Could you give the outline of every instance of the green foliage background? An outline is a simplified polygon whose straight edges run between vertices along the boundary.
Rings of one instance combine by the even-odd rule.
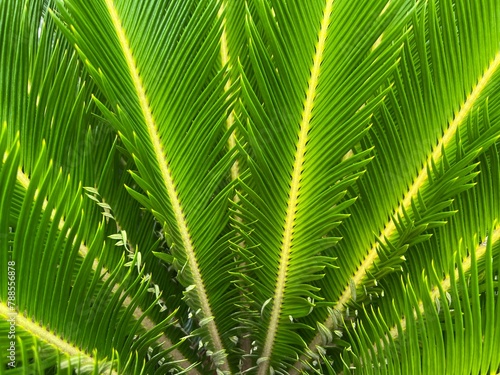
[[[500,305],[498,276],[500,272],[500,5],[494,0],[0,0],[0,374],[495,374],[500,372]]]

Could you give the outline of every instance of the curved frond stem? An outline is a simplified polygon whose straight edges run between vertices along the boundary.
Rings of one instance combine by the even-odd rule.
[[[144,312],[139,307],[135,307],[133,314],[134,318],[138,320],[142,318],[141,325],[146,331],[152,330],[156,327],[156,323],[154,322],[147,316],[143,318]],[[191,367],[194,365],[176,348],[175,348],[169,352],[169,356],[176,362],[178,366],[186,369]],[[163,349],[167,350],[173,347],[174,345],[170,339],[163,333],[156,341],[156,342],[160,344]],[[125,308],[131,304],[132,300],[130,296],[126,296],[123,302],[123,305]],[[193,375],[198,375],[199,373],[197,369],[194,368],[190,370]],[[106,273],[102,279],[104,283],[109,277],[109,273]],[[116,283],[112,290],[115,294],[119,287]]]
[[[27,332],[48,344],[54,347],[60,352],[72,357],[78,357],[82,360],[82,364],[93,364],[98,360],[90,355],[82,351],[68,342],[63,340],[56,334],[37,324],[19,313],[12,314],[14,313],[4,302],[0,302],[0,316],[4,319],[11,319],[14,315],[16,324],[19,328]],[[112,374],[117,374],[114,370]]]
[[[369,355],[375,364],[384,360],[386,354],[399,346],[406,355],[400,360],[403,362],[412,357],[423,359],[419,373],[443,373],[446,367],[448,373],[471,372],[463,362],[468,362],[475,351],[482,360],[482,367],[472,373],[492,372],[484,369],[492,368],[494,373],[499,364],[489,355],[491,349],[496,352],[497,339],[489,339],[488,334],[493,337],[495,329],[490,324],[495,321],[496,280],[498,271],[494,271],[496,256],[493,252],[493,247],[497,247],[500,239],[500,226],[497,222],[482,242],[472,248],[465,257],[460,258],[459,253],[455,253],[455,260],[442,279],[434,267],[418,276],[417,284],[422,287],[417,293],[410,277],[402,280],[402,290],[405,294],[403,303],[392,299],[393,319],[391,325],[385,324],[383,315],[371,308],[372,317],[368,319],[372,329],[378,324],[379,330],[373,335],[366,335],[366,331],[361,333],[364,337],[363,342],[362,356]],[[437,357],[445,359],[452,351],[456,357],[447,363],[436,363],[436,358],[429,358],[429,350],[439,353]],[[449,324],[465,325],[472,324],[475,326],[460,329],[455,336],[449,329]],[[337,374],[342,375],[350,372],[345,368],[358,368],[357,358]],[[472,347],[465,343],[464,337],[470,337],[473,331],[475,343]],[[433,336],[439,338],[443,333],[448,340],[439,340],[435,345],[429,345]],[[402,369],[403,373],[407,373],[409,363],[403,364],[399,362],[396,366]],[[359,339],[362,328],[353,326],[353,334]],[[483,296],[489,301],[485,310],[480,305]],[[422,346],[415,345],[417,341],[424,342]],[[479,264],[484,264],[480,271]]]
[[[314,57],[300,125],[300,130],[294,164],[284,228],[280,262],[268,332],[265,340],[262,354],[262,358],[270,358],[276,335],[278,329],[281,307],[283,301],[287,276],[287,272],[291,249],[292,245],[298,199],[308,136],[316,94],[316,89],[318,84],[330,19],[333,8],[334,0],[328,0],[325,6]],[[260,363],[258,375],[263,375],[268,373],[270,362],[267,360]]]
[[[345,309],[352,297],[352,291],[362,285],[362,281],[371,270],[375,262],[378,258],[377,247],[378,249],[378,241],[383,241],[393,235],[397,230],[396,223],[394,218],[400,216],[411,207],[412,201],[417,195],[420,189],[429,179],[427,166],[434,162],[437,164],[442,158],[444,149],[452,141],[458,130],[472,110],[477,101],[493,77],[500,67],[500,51],[499,51],[484,73],[479,79],[453,119],[441,138],[429,156],[427,162],[422,168],[399,206],[392,214],[390,219],[367,254],[363,261],[352,278],[352,280],[345,288],[342,294],[339,298],[333,305],[336,310],[342,313]],[[311,351],[316,352],[317,346],[321,344],[321,336],[319,331],[308,346]],[[323,324],[329,329],[333,329],[334,325],[334,320],[330,315]],[[300,361],[293,366],[297,369],[303,368],[301,362],[305,357],[303,356]]]
[[[106,8],[109,13],[129,70],[140,105],[141,110],[146,124],[149,137],[153,147],[153,151],[157,160],[161,173],[162,179],[172,205],[173,211],[192,274],[193,279],[196,291],[198,295],[204,317],[212,317],[213,315],[197,261],[192,240],[188,229],[186,220],[179,197],[177,193],[171,172],[169,166],[166,162],[160,138],[150,105],[143,85],[124,29],[122,26],[119,14],[113,0],[106,0]],[[208,330],[215,350],[220,351],[224,349],[219,333],[214,321],[212,319],[207,325]],[[229,366],[226,358],[221,368],[228,371]]]

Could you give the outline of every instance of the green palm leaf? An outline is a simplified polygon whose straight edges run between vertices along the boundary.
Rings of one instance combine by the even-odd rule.
[[[87,75],[48,15],[51,2],[32,2],[28,5],[17,2],[2,2],[2,52],[1,56],[3,63],[0,78],[3,83],[0,100],[2,107],[1,116],[3,125],[2,150],[14,147],[14,151],[4,155],[16,155],[16,161],[10,162],[12,156],[6,160],[8,167],[2,176],[2,213],[1,227],[2,265],[7,266],[9,249],[16,249],[15,258],[26,265],[18,276],[17,297],[31,314],[36,325],[59,326],[58,335],[75,346],[82,345],[81,338],[75,337],[75,327],[83,326],[78,319],[85,321],[90,317],[90,309],[85,309],[85,315],[68,313],[64,326],[54,313],[54,307],[72,301],[72,308],[81,309],[83,301],[92,305],[95,293],[105,285],[97,284],[88,293],[73,287],[76,280],[86,281],[80,276],[80,266],[60,268],[67,262],[81,264],[85,259],[87,273],[91,269],[99,277],[97,268],[115,270],[115,282],[108,281],[106,299],[113,293],[117,305],[124,304],[125,318],[140,324],[135,329],[147,330],[159,323],[168,333],[170,340],[163,334],[157,336],[158,343],[177,342],[186,334],[172,324],[164,324],[174,319],[169,315],[177,310],[181,292],[158,262],[131,269],[125,289],[117,288],[116,277],[125,278],[124,259],[130,252],[123,252],[111,242],[104,246],[105,236],[130,228],[130,239],[136,245],[140,241],[143,258],[158,248],[157,240],[148,223],[153,223],[151,217],[144,216],[140,226],[128,216],[141,211],[135,204],[125,206],[112,216],[109,209],[103,209],[90,199],[82,198],[82,184],[92,186],[102,182],[103,177],[119,176],[115,166],[123,162],[124,158],[118,158],[113,143],[114,136],[97,117],[90,115],[96,109],[90,102],[91,91],[97,93],[93,84],[89,84]],[[111,181],[99,184],[99,189],[113,204],[128,195],[124,187],[110,185]],[[128,368],[141,363],[128,352],[122,359]],[[2,303],[6,302],[7,275],[2,272]],[[173,347],[173,357],[189,368],[189,362]],[[67,372],[69,367],[53,360],[47,362],[43,368],[64,367]],[[167,291],[169,307],[164,312],[165,302],[158,296],[161,290]],[[152,279],[155,285],[140,281],[150,272],[157,274]],[[87,354],[99,349],[94,344],[86,343]],[[28,190],[37,203],[36,212],[32,210]],[[118,348],[113,346],[107,352],[116,357]],[[109,216],[105,220],[110,225],[103,225],[101,211]],[[12,21],[19,28],[18,32],[9,30]],[[103,359],[107,354],[104,350],[95,358]],[[121,362],[112,361],[111,368],[116,368]],[[97,250],[90,251],[91,245],[96,241]],[[157,288],[157,293],[150,293],[145,290]],[[109,315],[112,320],[116,317],[117,311]],[[54,283],[63,287],[52,290]],[[166,347],[170,353],[170,344],[164,345],[163,352]],[[184,352],[189,344],[181,344]],[[34,175],[35,165],[40,171]],[[103,206],[110,207],[107,203],[99,202]],[[56,348],[48,353],[58,353]],[[166,366],[173,366],[164,360]],[[137,270],[144,273],[141,277]]]
[[[475,174],[470,174],[473,160],[498,138],[498,130],[488,118],[496,113],[488,109],[482,113],[474,110],[486,105],[497,83],[498,69],[498,52],[489,32],[477,33],[465,21],[461,21],[458,31],[442,21],[444,16],[458,18],[467,16],[467,10],[459,1],[454,12],[449,2],[444,2],[439,10],[435,3],[423,8],[413,22],[414,32],[410,34],[402,61],[402,66],[395,78],[395,90],[387,107],[375,119],[372,139],[381,147],[398,147],[402,152],[377,154],[359,188],[361,194],[358,207],[354,206],[351,218],[339,231],[346,241],[341,242],[335,254],[351,254],[342,259],[344,274],[333,275],[331,286],[333,293],[335,314],[347,312],[354,296],[354,309],[365,299],[382,293],[377,281],[398,269],[413,245],[429,237],[427,230],[446,224],[454,210],[449,208],[453,198],[464,189],[470,188]],[[432,44],[425,45],[424,41],[432,36],[424,33],[423,22],[428,19],[451,28],[433,36],[431,40],[440,43],[441,38],[454,36],[455,40],[484,37],[483,43],[490,47],[482,51],[483,65],[469,63],[462,66],[461,62],[480,58],[464,48],[460,53],[460,58],[453,58],[445,49],[433,48]],[[467,73],[471,82],[468,90],[464,88],[465,80],[444,81],[438,71],[477,69],[476,75]],[[468,205],[489,206],[496,198],[477,195]],[[486,215],[482,230],[486,229],[499,214]],[[312,351],[321,339],[319,332],[309,347]],[[329,328],[333,328],[336,318],[330,317],[324,324]],[[372,249],[359,252],[348,252],[354,242],[359,249]],[[415,163],[421,151],[423,167],[409,163]],[[374,227],[376,215],[380,215],[380,227]],[[414,173],[415,169],[421,171],[405,178],[405,173]],[[420,254],[407,263],[413,265]],[[496,149],[491,149],[491,155],[496,158]],[[355,267],[348,273],[348,264]],[[448,107],[448,117],[442,115]],[[414,180],[411,186],[406,182],[410,179]],[[487,12],[486,7],[476,13]],[[464,100],[464,89],[469,92]],[[423,124],[429,128],[422,128],[417,124]],[[370,215],[365,214],[370,206]],[[455,237],[454,244],[461,237]],[[344,284],[343,290],[337,288]],[[485,13],[484,20],[489,20]]]
[[[373,95],[373,88],[379,86],[388,75],[395,63],[399,47],[397,43],[374,45],[382,32],[394,33],[404,19],[408,4],[401,3],[387,8],[382,1],[366,14],[358,6],[329,2],[318,2],[313,5],[285,7],[278,2],[272,4],[274,13],[262,2],[255,2],[265,38],[261,36],[251,17],[247,15],[250,44],[250,57],[257,84],[255,89],[244,76],[242,92],[249,122],[242,131],[248,144],[249,164],[252,180],[243,184],[245,194],[241,196],[241,210],[244,223],[253,223],[242,228],[248,243],[254,249],[247,262],[255,264],[255,274],[250,280],[253,285],[254,309],[262,312],[253,329],[259,331],[257,342],[259,373],[267,373],[271,365],[275,369],[294,359],[301,339],[294,331],[306,325],[293,322],[298,318],[305,318],[315,306],[321,306],[321,297],[312,282],[320,278],[324,268],[332,266],[332,258],[320,254],[339,239],[327,234],[347,216],[342,211],[355,201],[343,199],[347,188],[360,176],[359,172],[368,161],[368,149],[343,160],[343,156],[363,138],[370,112],[381,99],[381,95]],[[340,32],[343,26],[336,22],[343,14],[357,10],[367,32],[362,36]],[[340,59],[344,46],[350,43],[355,46],[353,54]],[[306,21],[302,30],[293,30],[301,19]],[[337,124],[338,131],[329,131],[328,124]],[[269,40],[270,50],[264,48],[264,38]],[[341,35],[346,40],[336,40],[336,35]]]
[[[217,192],[231,164],[231,153],[219,159],[226,137],[223,126],[225,117],[230,109],[230,102],[225,98],[233,94],[234,89],[224,90],[225,81],[224,72],[213,74],[217,56],[216,50],[220,37],[220,20],[217,16],[220,5],[215,2],[204,3],[188,2],[183,5],[158,2],[133,6],[124,2],[98,1],[90,8],[76,1],[61,3],[60,9],[68,25],[68,29],[97,81],[117,114],[113,114],[101,105],[106,117],[117,130],[137,166],[138,174],[131,173],[136,182],[147,195],[142,195],[130,188],[130,193],[152,211],[158,221],[165,224],[165,229],[179,279],[186,288],[185,296],[191,309],[197,313],[213,354],[215,364],[225,370],[229,369],[224,352],[229,340],[220,333],[230,331],[232,308],[223,301],[230,277],[215,277],[215,270],[228,270],[231,263],[231,253],[224,253],[226,238],[218,238],[228,221],[224,214],[230,188]],[[180,67],[189,67],[189,76],[180,75]],[[137,18],[138,13],[146,13],[149,17]],[[91,19],[98,21],[97,25],[87,22]],[[100,41],[93,40],[96,31]],[[183,31],[192,30],[192,35]]]

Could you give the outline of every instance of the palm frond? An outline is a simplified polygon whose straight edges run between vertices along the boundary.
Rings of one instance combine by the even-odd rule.
[[[4,193],[1,205],[9,215],[2,215],[1,230],[2,264],[7,264],[9,244],[4,238],[13,236],[12,231],[19,219],[15,213],[29,207],[29,199],[24,199],[29,189],[43,195],[38,189],[42,187],[61,199],[40,199],[38,209],[43,220],[42,224],[52,228],[48,237],[38,228],[34,214],[25,239],[19,235],[16,243],[11,243],[20,257],[29,256],[34,248],[39,250],[33,261],[40,256],[43,268],[49,263],[76,259],[80,264],[87,255],[95,273],[99,261],[102,269],[116,270],[123,267],[123,257],[131,254],[111,244],[106,245],[102,252],[90,253],[89,246],[94,241],[104,241],[105,237],[119,230],[127,230],[134,244],[141,243],[141,254],[145,267],[131,268],[130,280],[140,280],[144,275],[154,273],[153,282],[149,287],[157,293],[144,293],[145,283],[130,283],[131,289],[120,291],[118,284],[109,284],[114,293],[125,293],[123,305],[141,304],[128,312],[133,320],[142,322],[140,329],[147,330],[164,321],[171,314],[177,311],[182,293],[178,285],[171,282],[172,273],[165,273],[159,261],[149,262],[153,250],[157,250],[158,242],[153,230],[154,222],[151,216],[142,215],[141,225],[137,226],[138,220],[132,221],[130,215],[141,212],[137,204],[129,204],[113,213],[111,225],[103,225],[101,211],[107,212],[90,199],[82,199],[82,185],[99,186],[102,194],[114,204],[128,194],[123,186],[110,184],[106,178],[120,175],[114,164],[123,162],[124,158],[117,157],[114,144],[114,135],[100,119],[92,114],[96,107],[90,100],[92,92],[99,95],[69,44],[58,30],[48,12],[54,2],[40,1],[27,3],[2,2],[2,27],[6,27],[2,33],[2,65],[0,79],[3,83],[0,100],[2,104],[1,117],[9,137],[2,138],[4,149],[16,146],[17,161],[10,165],[2,179]],[[44,307],[50,302],[43,297],[53,286],[51,282],[68,282],[69,277],[73,279],[77,276],[69,271],[65,276],[56,278],[51,269],[48,275],[41,272],[33,273],[33,277],[23,279],[19,296],[28,297],[28,288],[35,283],[26,302],[31,308],[38,308],[32,317],[38,322],[49,321],[53,313]],[[189,362],[175,347],[180,341],[182,353],[189,350],[193,362],[197,360],[183,339],[187,333],[172,324],[163,324],[168,336],[158,335],[158,342],[171,343],[164,348],[173,347],[173,356],[189,368]],[[52,258],[58,250],[49,245],[62,245],[66,239],[79,245],[78,252],[67,259]],[[72,222],[64,215],[75,201],[85,213],[84,220]],[[38,168],[48,170],[42,181],[32,180],[36,163],[40,163]],[[165,292],[168,297],[169,308],[164,311],[164,301],[159,299],[160,290]],[[71,331],[66,331],[59,334],[71,342]],[[6,282],[2,272],[1,291],[7,291]],[[20,29],[8,30],[11,21]],[[102,198],[100,205],[110,206]],[[45,157],[41,160],[42,143]],[[59,235],[66,230],[66,237]],[[154,304],[162,304],[151,310]],[[181,314],[188,316],[184,308]],[[120,278],[127,273],[121,271]],[[140,278],[138,270],[144,273]],[[133,297],[139,293],[140,298]]]
[[[460,20],[458,30],[442,17],[464,18],[468,14],[464,4],[458,4],[454,10],[446,0],[438,9],[434,1],[419,12],[412,23],[414,32],[409,33],[400,68],[395,78],[395,86],[382,110],[376,116],[370,137],[379,148],[399,148],[399,152],[377,154],[358,186],[359,201],[350,209],[352,216],[340,229],[338,234],[345,238],[333,253],[345,255],[340,259],[342,272],[326,276],[333,281],[328,285],[320,283],[335,301],[334,308],[337,315],[359,307],[365,299],[382,293],[379,283],[388,273],[400,270],[412,246],[429,238],[433,228],[445,225],[456,211],[451,206],[454,199],[464,190],[473,187],[478,171],[472,168],[480,154],[492,146],[489,154],[495,155],[495,143],[498,138],[498,129],[490,119],[496,116],[496,104],[491,97],[498,84],[498,48],[491,39],[490,26],[486,26],[483,33],[476,33],[474,26]],[[424,42],[438,43],[443,38],[453,38],[463,43],[472,36],[488,46],[480,55],[471,55],[467,49],[458,50],[459,58],[455,58],[444,48],[436,48]],[[468,78],[477,77],[465,89],[463,80],[443,81],[439,71],[459,70],[476,69],[476,73],[466,72]],[[468,204],[491,205],[495,200],[490,193],[482,199],[471,200]],[[425,32],[428,22],[442,23],[442,35],[436,28],[429,34]],[[319,331],[308,348],[314,352],[322,340]],[[330,329],[334,329],[336,317],[330,316],[324,324]],[[482,59],[482,64],[462,65],[462,61]],[[489,226],[496,215],[491,215],[484,225]],[[416,255],[407,263],[416,265],[415,261],[420,255]],[[350,251],[354,243],[359,251]],[[413,164],[420,158],[422,165]],[[476,12],[488,11],[486,7]],[[483,195],[478,192],[477,198]]]
[[[261,374],[283,367],[297,355],[301,341],[296,329],[310,325],[306,317],[314,307],[320,307],[322,298],[312,282],[322,277],[323,268],[332,266],[332,258],[321,253],[339,239],[327,234],[346,217],[343,211],[354,200],[343,200],[346,190],[360,176],[359,172],[369,160],[366,149],[342,160],[345,154],[359,142],[367,130],[366,126],[371,112],[384,94],[373,95],[373,87],[379,86],[388,76],[397,59],[398,43],[382,43],[376,48],[372,48],[382,33],[396,33],[411,6],[403,2],[386,7],[385,1],[370,6],[371,10],[342,3],[320,1],[302,6],[295,3],[287,8],[280,2],[255,1],[255,6],[262,32],[257,27],[253,16],[247,12],[250,58],[257,85],[252,86],[245,74],[242,79],[243,102],[248,121],[242,125],[243,138],[248,144],[248,162],[251,180],[242,182],[241,205],[238,209],[245,225],[241,227],[246,244],[252,248],[253,254],[243,248],[239,250],[255,268],[252,276],[243,275],[250,281],[255,311],[261,311],[261,317],[254,324],[259,370]],[[360,25],[351,25],[352,29],[363,27],[367,32],[361,37],[337,21],[350,12],[359,12],[355,20],[362,20]],[[346,45],[354,45],[352,56],[344,49]],[[336,124],[338,131],[330,131],[329,124]]]
[[[117,1],[94,1],[92,7],[80,1],[65,1],[59,8],[66,23],[68,35],[73,39],[113,110],[114,114],[101,105],[102,110],[108,120],[118,131],[129,153],[133,156],[139,173],[131,174],[146,196],[129,188],[132,195],[153,212],[158,221],[165,224],[165,230],[179,279],[186,289],[185,297],[192,310],[197,313],[217,366],[224,370],[229,369],[224,350],[231,342],[220,332],[230,332],[231,305],[220,300],[228,289],[230,277],[215,277],[215,270],[225,270],[231,263],[230,254],[224,252],[224,242],[217,238],[225,228],[227,220],[224,214],[230,188],[219,189],[232,163],[232,155],[228,154],[217,161],[228,135],[223,126],[227,115],[231,110],[229,97],[233,94],[234,89],[224,90],[226,79],[223,72],[214,74],[221,29],[218,14],[221,5],[216,1],[206,2],[167,3],[159,1],[147,4],[133,4]],[[179,74],[181,68],[189,67],[190,76]]]

